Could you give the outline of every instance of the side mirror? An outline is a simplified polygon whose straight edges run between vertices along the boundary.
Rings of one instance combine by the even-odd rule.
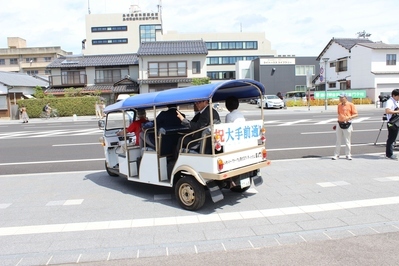
[[[104,129],[105,125],[105,120],[101,119],[99,120],[98,121],[98,125],[99,129]]]

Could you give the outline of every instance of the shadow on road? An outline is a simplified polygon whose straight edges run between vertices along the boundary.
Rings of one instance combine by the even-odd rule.
[[[90,173],[85,176],[85,180],[89,180],[98,185],[110,189],[118,191],[125,194],[140,198],[145,202],[157,203],[166,205],[172,207],[180,208],[174,194],[174,189],[170,187],[165,187],[129,181],[122,177],[111,177],[105,171],[103,172]],[[224,199],[214,204],[207,190],[205,206],[195,212],[199,214],[209,214],[214,213],[219,209],[223,209],[228,206],[234,206],[244,199],[251,197],[257,193],[250,190],[243,193],[237,193],[223,188]],[[170,200],[154,200],[155,195],[171,195]]]

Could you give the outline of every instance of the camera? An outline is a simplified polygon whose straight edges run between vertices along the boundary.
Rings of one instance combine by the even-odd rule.
[[[390,97],[387,95],[380,95],[378,96],[380,101],[382,102],[386,102]]]
[[[385,121],[387,121],[387,115],[385,114],[383,114],[382,120]]]

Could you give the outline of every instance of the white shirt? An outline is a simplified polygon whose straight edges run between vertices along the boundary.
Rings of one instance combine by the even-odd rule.
[[[225,120],[226,123],[237,122],[241,122],[245,121],[245,117],[244,116],[241,112],[236,109],[230,112],[230,113],[226,115]]]
[[[386,108],[384,109],[391,109],[392,111],[396,109],[398,106],[398,104],[393,97],[390,97],[390,99],[388,99],[386,103]],[[392,114],[387,114],[387,120],[389,121],[392,116]]]

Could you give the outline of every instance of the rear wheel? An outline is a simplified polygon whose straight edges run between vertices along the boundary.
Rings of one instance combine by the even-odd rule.
[[[40,117],[42,120],[47,119],[48,119],[48,114],[45,112],[41,112]]]
[[[176,184],[175,189],[175,194],[178,201],[181,207],[187,210],[193,211],[198,209],[202,207],[205,202],[205,189],[194,177],[190,176],[185,176],[179,180]]]

